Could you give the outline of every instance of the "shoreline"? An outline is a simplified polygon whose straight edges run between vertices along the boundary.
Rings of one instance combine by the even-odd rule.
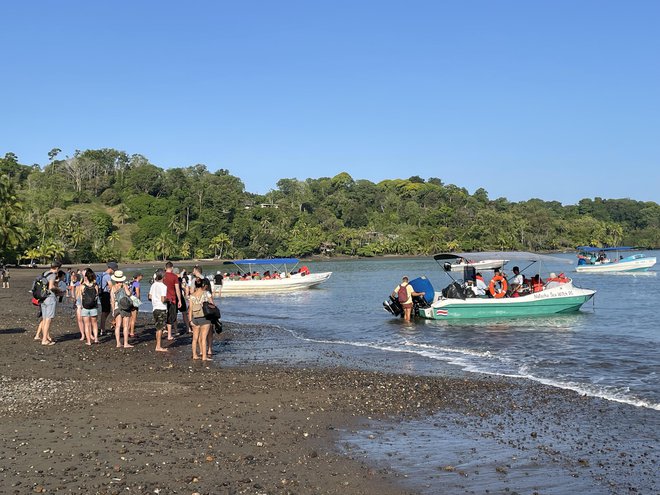
[[[58,344],[47,348],[31,341],[37,321],[27,291],[34,272],[22,269],[12,281],[12,289],[1,290],[0,357],[0,414],[4,441],[0,450],[5,470],[0,473],[0,481],[7,493],[44,492],[119,493],[127,490],[141,493],[249,493],[423,493],[423,488],[382,463],[360,456],[348,456],[337,447],[344,431],[360,431],[368,422],[397,423],[452,415],[457,433],[476,434],[478,425],[515,434],[522,421],[534,421],[528,434],[515,440],[528,449],[542,438],[547,445],[554,440],[548,432],[544,437],[543,420],[569,425],[578,410],[583,418],[614,416],[625,410],[631,424],[657,423],[657,414],[523,381],[478,375],[432,377],[365,371],[337,366],[281,366],[262,362],[234,365],[231,357],[246,351],[241,342],[255,338],[237,324],[228,324],[212,366],[189,360],[189,336],[177,338],[167,356],[154,351],[153,326],[148,316],[138,323],[139,343],[134,349],[116,349],[111,341],[91,348],[79,342],[74,319],[59,309],[52,330]],[[583,476],[602,460],[594,453],[582,452],[572,461]],[[628,452],[628,461],[643,467],[655,459]],[[611,493],[634,487],[634,480],[623,478]],[[621,463],[616,444],[605,463]],[[431,493],[464,493],[438,484]],[[490,477],[507,477],[494,466]]]

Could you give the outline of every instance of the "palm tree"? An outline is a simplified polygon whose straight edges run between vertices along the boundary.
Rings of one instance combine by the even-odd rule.
[[[213,238],[209,246],[210,248],[214,249],[214,256],[217,258],[222,258],[222,254],[225,247],[227,247],[230,243],[230,239],[226,233],[220,233]],[[218,256],[218,250],[221,251]]]
[[[33,264],[35,259],[41,258],[40,257],[40,252],[39,250],[35,248],[30,248],[32,249],[29,249],[24,253],[23,258],[28,259],[30,259],[30,264]]]
[[[194,252],[194,258],[196,259],[200,259],[204,258],[205,252],[203,248],[199,247],[200,248],[196,248]]]
[[[119,232],[117,231],[113,231],[108,235],[107,240],[111,245],[114,249],[116,243],[120,240]]]
[[[130,211],[128,207],[123,203],[120,203],[117,208],[117,214],[119,218],[121,224],[123,225],[125,221],[129,216]]]
[[[184,241],[181,246],[180,248],[180,252],[179,253],[181,257],[188,260],[191,254],[191,246],[189,241]]]
[[[13,184],[10,180],[8,176],[4,175],[0,177],[0,251],[7,249],[14,249],[20,242],[24,238],[25,234],[19,215],[22,211],[22,206],[15,193]]]
[[[164,232],[155,240],[154,247],[155,253],[162,255],[162,260],[165,261],[172,253],[175,247],[175,243],[171,238],[168,233]]]

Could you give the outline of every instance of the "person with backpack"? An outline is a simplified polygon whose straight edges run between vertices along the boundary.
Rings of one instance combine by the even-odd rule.
[[[421,296],[425,295],[425,292],[415,292],[413,288],[409,283],[408,277],[404,276],[401,283],[393,290],[392,296],[398,300],[404,312],[403,316],[405,321],[409,322],[411,319],[411,315],[413,304],[412,298],[415,296]]]
[[[77,288],[76,299],[80,301],[80,315],[83,321],[84,335],[87,345],[91,345],[92,339],[95,344],[99,344],[98,337],[98,327],[97,323],[98,309],[98,299],[99,289],[96,280],[96,275],[89,267],[84,274],[83,281]]]
[[[121,270],[116,270],[111,277],[112,285],[110,290],[111,306],[113,309],[113,316],[115,319],[115,329],[116,347],[122,347],[121,340],[121,333],[123,327],[123,348],[132,348],[128,341],[131,311],[133,305],[130,296],[130,290],[126,283],[126,277]]]
[[[189,319],[193,330],[192,343],[192,359],[196,360],[201,358],[204,361],[212,361],[210,349],[208,347],[208,337],[211,327],[211,321],[205,318],[203,307],[203,303],[213,303],[212,296],[205,283],[206,279],[196,278],[194,283],[195,287],[189,298]]]
[[[50,327],[52,320],[55,316],[55,311],[58,297],[63,293],[59,290],[59,285],[58,273],[62,263],[56,260],[51,263],[50,270],[39,276],[33,285],[33,298],[37,300],[40,308],[41,319],[34,340],[41,340],[41,345],[55,345],[50,336]]]
[[[118,264],[115,262],[107,262],[107,269],[101,275],[97,281],[97,285],[99,286],[99,297],[101,305],[100,334],[103,334],[106,329],[105,327],[106,321],[111,312],[113,311],[110,298],[111,280],[112,275],[118,268]]]
[[[135,328],[137,320],[138,310],[139,308],[135,305],[141,298],[141,281],[143,277],[142,273],[134,273],[133,280],[130,285],[131,298],[134,299],[135,298],[134,304],[131,310],[131,314],[129,326],[129,337],[134,339],[135,335]]]

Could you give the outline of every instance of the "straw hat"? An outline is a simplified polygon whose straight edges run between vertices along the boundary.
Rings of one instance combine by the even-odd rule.
[[[111,277],[111,280],[115,282],[122,282],[126,281],[126,277],[121,270],[116,270]]]

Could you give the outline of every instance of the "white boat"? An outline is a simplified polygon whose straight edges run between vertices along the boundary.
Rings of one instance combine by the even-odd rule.
[[[636,248],[630,247],[619,247],[597,248],[589,246],[578,247],[578,265],[575,270],[580,273],[610,273],[633,272],[646,272],[656,264],[656,258],[647,256],[642,253],[631,254],[625,257],[619,253],[626,253]]]
[[[291,274],[299,262],[297,258],[275,258],[271,259],[254,259],[236,260],[232,262],[227,262],[235,265],[242,276],[235,279],[224,277],[221,292],[223,296],[288,292],[308,289],[317,286],[330,278],[332,272],[311,273],[305,266]],[[253,277],[245,276],[256,272],[260,274]],[[268,266],[270,270],[262,271],[264,266]],[[265,272],[269,275],[264,276]]]
[[[492,270],[501,268],[510,260],[502,259],[491,259],[478,261],[464,258],[460,258],[458,262],[452,263],[450,265],[451,269],[446,271],[458,272],[462,272],[466,266],[473,267],[476,271],[483,270]]]

